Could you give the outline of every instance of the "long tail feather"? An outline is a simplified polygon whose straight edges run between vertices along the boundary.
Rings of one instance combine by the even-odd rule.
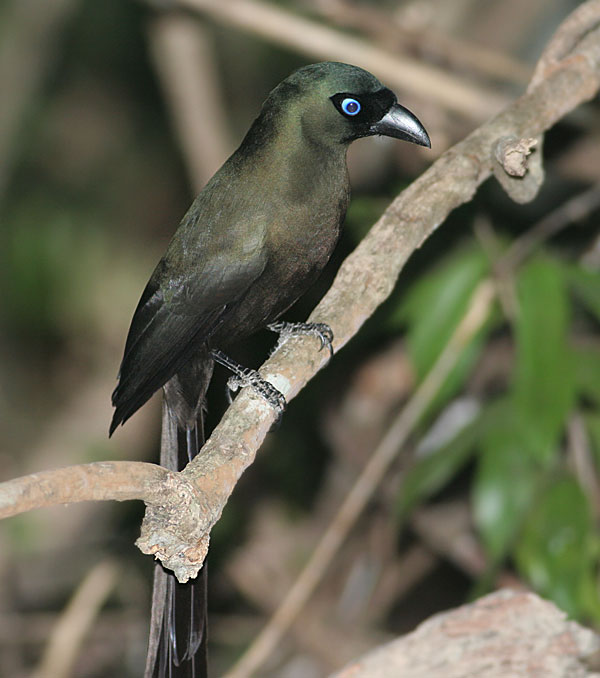
[[[207,678],[207,568],[205,564],[195,581],[181,585],[171,573],[158,564],[155,569],[149,642],[144,678]],[[161,464],[173,470],[179,470],[197,454],[203,442],[203,424],[201,416],[196,425],[184,432],[179,431],[175,419],[170,415],[168,406],[163,405],[163,422],[161,444]]]

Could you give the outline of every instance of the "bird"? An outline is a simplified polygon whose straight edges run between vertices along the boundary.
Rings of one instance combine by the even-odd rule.
[[[286,399],[272,386],[230,359],[223,350],[266,327],[287,336],[296,333],[314,334],[331,349],[332,331],[322,323],[288,323],[279,319],[318,278],[336,246],[351,194],[345,152],[356,139],[380,134],[430,148],[429,134],[415,115],[398,103],[396,95],[367,70],[341,62],[323,62],[300,67],[271,91],[242,142],[195,198],[145,287],[132,318],[112,402],[114,409],[109,435],[135,413],[161,387],[168,432],[160,463],[179,471],[197,454],[203,442],[202,415],[215,361],[229,366],[241,385],[251,385],[280,412]],[[145,678],[206,675],[205,574],[200,584],[177,584],[173,576],[157,565]]]

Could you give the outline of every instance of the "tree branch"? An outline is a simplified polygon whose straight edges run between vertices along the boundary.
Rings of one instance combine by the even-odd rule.
[[[537,76],[536,86],[439,158],[424,174],[395,199],[354,252],[344,261],[329,292],[311,315],[311,320],[329,323],[334,332],[336,351],[346,344],[391,292],[408,257],[434,232],[452,210],[472,198],[480,184],[491,175],[494,147],[501,137],[512,136],[520,139],[538,136],[580,104],[593,97],[600,87],[600,0],[590,0],[578,8],[558,30],[550,45],[573,45],[570,53],[549,47],[544,54],[552,54],[552,65]],[[211,530],[242,473],[252,462],[273,421],[274,413],[263,399],[244,388],[200,453],[181,473],[173,473],[156,465],[131,462],[106,462],[44,472],[0,484],[0,518],[43,506],[84,500],[143,499],[148,507],[138,545],[144,553],[154,553],[184,581],[196,574],[202,563]],[[290,338],[265,364],[260,372],[291,400],[328,359],[314,338]]]
[[[600,648],[600,639],[593,631],[566,619],[566,614],[550,602],[543,600],[534,594],[504,589],[479,599],[472,603],[434,616],[419,625],[413,632],[374,649],[329,677],[334,678],[459,678],[476,675],[480,678],[530,678],[533,674],[550,678],[598,678],[597,659]]]
[[[368,462],[347,495],[300,574],[274,614],[255,639],[250,647],[227,673],[225,678],[246,678],[254,673],[277,646],[320,582],[323,572],[327,569],[361,513],[402,449],[414,428],[429,406],[458,360],[465,347],[487,319],[494,298],[493,283],[488,279],[482,281],[473,292],[468,308],[443,350],[412,396],[400,411],[371,455]]]
[[[501,113],[445,153],[418,179],[396,198],[356,249],[343,263],[331,288],[311,315],[310,320],[329,323],[335,333],[334,350],[339,350],[359,329],[391,292],[407,259],[435,230],[452,210],[471,199],[479,186],[492,172],[494,146],[498,139],[511,135],[520,139],[537,136],[551,127],[579,104],[592,98],[600,87],[600,29],[589,27],[600,22],[600,0],[591,0],[576,10],[558,30],[552,42],[564,40],[564,31],[574,34],[574,25],[585,36],[563,60],[556,63],[540,82]],[[194,484],[206,474],[214,475],[217,492],[212,498],[205,526],[197,525],[199,539],[207,542],[210,529],[220,515],[237,479],[252,461],[273,421],[274,414],[264,401],[246,389],[240,394],[198,456],[182,473]],[[276,351],[261,369],[261,374],[270,381],[290,400],[325,363],[327,358],[317,350],[317,340],[298,336],[290,340]],[[138,544],[145,553],[148,548],[148,532],[155,534],[161,517],[150,508]]]
[[[406,56],[391,53],[353,35],[302,17],[269,3],[253,0],[179,0],[179,5],[208,16],[215,20],[243,30],[305,55],[312,59],[350,62],[371,71],[387,83],[400,91],[409,91],[434,101],[440,105],[478,122],[497,112],[509,101],[505,96],[484,87],[468,83],[464,80],[435,67]]]
[[[179,13],[165,14],[161,13],[149,24],[148,35],[150,50],[169,110],[173,126],[185,159],[191,184],[195,193],[199,192],[233,149],[225,125],[226,118],[214,61],[211,35],[196,19]]]
[[[159,503],[164,499],[167,485],[177,481],[176,475],[161,466],[142,462],[99,462],[71,466],[32,474],[8,481],[0,483],[0,519],[9,517],[34,509],[75,502],[89,501],[141,499],[148,504]]]
[[[308,6],[312,11],[339,26],[350,29],[366,35],[376,42],[389,46],[394,53],[405,52],[418,55],[422,52],[440,63],[449,66],[451,70],[465,70],[487,78],[498,79],[517,84],[527,84],[531,74],[528,65],[507,54],[481,44],[472,43],[443,31],[431,25],[417,28],[405,26],[402,13],[398,13],[393,5],[380,7],[347,0],[305,0],[300,6]]]

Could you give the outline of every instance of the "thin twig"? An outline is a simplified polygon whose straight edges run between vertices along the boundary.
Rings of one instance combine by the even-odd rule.
[[[411,58],[390,53],[354,36],[301,17],[270,4],[254,0],[179,0],[179,5],[204,13],[216,20],[247,31],[280,45],[297,51],[313,59],[344,61],[364,67],[400,91],[410,91],[475,121],[481,121],[494,114],[507,104],[507,98],[494,91],[468,83],[464,80]]]
[[[210,35],[200,22],[182,14],[161,15],[150,24],[148,33],[153,60],[160,79],[179,141],[179,145],[186,157],[186,164],[194,191],[198,192],[224,161],[232,150],[230,141],[224,122],[226,118],[216,71]]]
[[[9,179],[14,158],[15,140],[21,138],[23,121],[26,117],[27,107],[42,84],[44,76],[53,60],[61,32],[70,15],[76,8],[77,0],[57,0],[41,3],[37,0],[22,0],[12,3],[3,3],[2,12],[2,38],[0,42],[0,90],[3,94],[0,109],[0,203]]]
[[[72,667],[77,657],[77,654],[99,611],[118,580],[118,568],[114,562],[106,560],[97,564],[86,576],[72,597],[61,617],[55,625],[37,670],[32,674],[32,678],[68,678],[72,672]]]
[[[406,51],[421,53],[450,65],[454,68],[465,69],[488,78],[495,78],[518,84],[526,84],[531,76],[531,68],[511,56],[485,46],[471,43],[443,32],[430,25],[421,30],[406,28],[396,16],[382,8],[343,0],[311,0],[308,4],[313,11],[341,26],[369,34],[379,43],[383,43],[391,47],[399,47]]]
[[[503,269],[499,262],[503,260],[501,252],[501,245],[495,233],[490,220],[482,216],[477,216],[474,222],[474,233],[489,261],[494,274],[494,279],[499,302],[505,317],[513,320],[517,315],[518,303],[514,287],[513,270]]]
[[[583,489],[586,495],[592,512],[596,521],[600,515],[600,486],[589,438],[583,417],[579,412],[575,412],[569,419],[567,429],[567,446],[571,467],[577,478],[579,484]]]
[[[595,185],[565,202],[542,219],[522,236],[515,240],[507,252],[497,261],[498,269],[504,272],[515,269],[527,256],[545,240],[550,238],[568,226],[583,219],[600,207],[600,185]]]
[[[600,206],[600,185],[595,185],[565,202],[539,221],[513,242],[509,249],[502,254],[498,254],[499,246],[491,225],[486,220],[479,218],[475,223],[475,232],[491,263],[495,276],[498,295],[505,317],[515,319],[517,312],[517,303],[514,285],[514,274],[519,265],[546,240],[550,238],[568,226],[584,218]]]
[[[389,468],[400,452],[408,437],[434,398],[461,354],[464,347],[479,329],[487,318],[493,297],[493,286],[487,279],[476,288],[466,313],[434,365],[388,430],[325,532],[310,559],[277,610],[248,650],[227,674],[225,678],[247,678],[261,665],[279,643],[315,589],[347,535]]]
[[[410,517],[410,525],[421,542],[434,552],[474,579],[481,577],[488,565],[486,555],[477,538],[472,526],[471,510],[465,499],[442,502],[416,510]]]

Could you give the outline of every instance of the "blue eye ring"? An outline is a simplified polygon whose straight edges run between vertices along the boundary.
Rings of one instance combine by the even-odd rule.
[[[341,103],[341,108],[344,113],[349,116],[356,116],[361,110],[361,105],[359,101],[353,98],[347,97]]]

